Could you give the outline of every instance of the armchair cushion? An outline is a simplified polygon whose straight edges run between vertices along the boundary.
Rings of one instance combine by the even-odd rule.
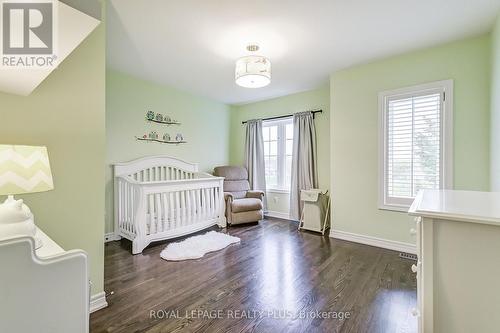
[[[256,198],[262,200],[264,196],[265,195],[263,191],[251,190],[250,190],[246,193],[246,197],[249,198]]]
[[[242,167],[224,166],[220,167],[216,167],[214,170],[214,176],[224,177],[224,191],[232,193],[235,199],[244,198],[246,197],[246,192],[251,189],[248,180],[248,173],[246,169]]]
[[[241,199],[233,200],[232,205],[232,212],[235,213],[245,212],[252,211],[262,210],[263,206],[261,200],[256,198],[245,198]]]
[[[244,180],[248,180],[248,173],[246,169],[246,168],[234,166],[222,166],[218,167],[214,167],[214,175],[221,177],[225,177],[225,179],[231,181]]]
[[[235,198],[245,198],[247,191],[250,189],[248,181],[244,180],[240,180],[236,181],[224,181],[224,191],[232,193]]]

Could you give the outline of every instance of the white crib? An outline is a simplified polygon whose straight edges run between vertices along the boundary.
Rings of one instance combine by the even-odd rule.
[[[132,253],[137,254],[142,252],[151,242],[173,238],[189,234],[207,228],[216,224],[222,227],[227,226],[224,211],[223,177],[217,177],[204,173],[198,172],[198,165],[167,156],[152,156],[114,165],[115,193],[115,232],[118,237],[123,237],[132,241]]]

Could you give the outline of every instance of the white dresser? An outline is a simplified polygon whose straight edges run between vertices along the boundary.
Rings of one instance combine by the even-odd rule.
[[[416,217],[416,230],[411,231],[416,234],[418,262],[411,268],[417,275],[417,291],[418,307],[414,312],[419,318],[419,332],[432,333],[462,333],[475,332],[479,333],[500,332],[500,193],[440,190],[442,191],[421,191],[410,208],[409,214]]]
[[[65,251],[42,231],[37,229],[37,237],[43,242],[43,246],[35,251],[34,238],[24,237],[0,240],[0,332],[45,333],[87,333],[89,329],[89,284],[87,256],[85,252],[80,250]]]

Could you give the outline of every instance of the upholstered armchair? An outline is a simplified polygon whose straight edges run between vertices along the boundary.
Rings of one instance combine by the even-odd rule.
[[[252,191],[249,184],[247,168],[231,166],[223,166],[214,168],[214,175],[220,177],[224,177],[224,191],[226,206],[226,213],[227,223],[230,225],[247,223],[252,222],[257,222],[263,219],[263,203],[264,191]]]

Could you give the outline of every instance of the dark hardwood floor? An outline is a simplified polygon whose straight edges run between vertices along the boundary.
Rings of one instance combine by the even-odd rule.
[[[241,238],[241,242],[197,260],[177,262],[167,262],[159,257],[166,242],[150,246],[140,255],[133,256],[130,252],[130,242],[124,240],[107,244],[105,258],[105,291],[115,293],[107,298],[109,306],[91,315],[91,332],[156,332],[384,332],[416,332],[416,321],[409,313],[416,304],[416,279],[410,268],[412,261],[400,259],[397,252],[333,239],[309,232],[297,232],[296,223],[279,220],[264,220],[258,224],[229,228],[221,231]]]

